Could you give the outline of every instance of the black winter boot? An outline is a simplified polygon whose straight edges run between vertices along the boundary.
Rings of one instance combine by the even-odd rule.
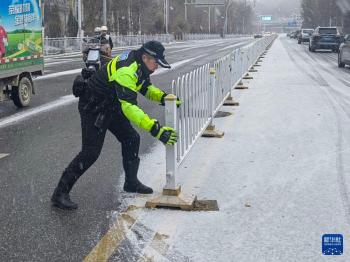
[[[148,194],[152,194],[153,192],[152,188],[146,186],[139,181],[137,177],[140,159],[138,158],[132,161],[123,161],[123,165],[125,172],[125,176],[124,191],[134,193]]]
[[[51,198],[51,201],[53,205],[59,208],[66,210],[73,210],[78,208],[78,205],[70,200],[70,198],[69,193],[77,179],[78,178],[73,175],[75,174],[71,174],[66,171],[65,171],[62,176]]]

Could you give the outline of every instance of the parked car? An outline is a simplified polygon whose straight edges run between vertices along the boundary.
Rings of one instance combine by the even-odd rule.
[[[301,32],[301,30],[296,30],[298,31],[294,31],[296,32],[294,33],[292,38],[294,39],[298,39],[298,36]]]
[[[297,31],[292,31],[289,36],[292,40],[295,36],[296,32]]]
[[[262,38],[264,36],[261,34],[255,34],[254,37],[255,39]]]
[[[304,42],[309,42],[310,38],[314,31],[314,29],[302,29],[299,35],[298,36],[298,44],[300,44]]]
[[[318,49],[326,49],[331,50],[334,52],[338,52],[340,44],[341,44],[343,40],[343,36],[339,32],[337,27],[317,27],[314,32],[310,38],[309,47],[309,51],[314,52]]]
[[[349,65],[350,67],[350,34],[345,36],[344,41],[341,45],[339,49],[338,58],[338,67],[342,68],[346,66],[344,65]]]

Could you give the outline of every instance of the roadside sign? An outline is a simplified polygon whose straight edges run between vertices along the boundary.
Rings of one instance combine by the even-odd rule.
[[[266,21],[269,22],[267,21],[272,21],[272,16],[261,16],[261,21]]]

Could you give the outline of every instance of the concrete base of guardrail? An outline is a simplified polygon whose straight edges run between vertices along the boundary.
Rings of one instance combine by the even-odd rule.
[[[245,86],[243,82],[241,81],[240,81],[235,88],[236,89],[240,90],[244,89],[248,89],[248,86]]]
[[[194,195],[186,195],[182,193],[181,192],[181,187],[179,187],[175,189],[163,189],[163,194],[155,198],[151,199],[147,201],[145,207],[148,208],[173,208],[180,209],[186,211],[190,211],[195,210],[195,202],[197,201],[197,197]]]
[[[240,90],[249,89],[247,86],[241,85],[237,85],[235,88],[235,89]]]
[[[180,194],[178,196],[168,195],[164,195],[163,191],[163,195],[153,199],[147,201],[145,207],[148,208],[166,208],[179,209],[185,211],[219,211],[217,200],[198,200],[196,196],[191,195],[187,196]]]
[[[247,73],[243,78],[245,80],[250,80],[254,78]]]
[[[250,72],[257,72],[259,71],[255,69],[254,66],[252,66],[249,71]]]
[[[223,105],[226,106],[239,106],[239,102],[235,102],[232,96],[229,96],[225,101]]]
[[[215,114],[214,118],[221,118],[228,117],[233,115],[233,113],[224,111],[219,111]]]
[[[202,137],[209,137],[222,138],[224,136],[224,132],[220,131],[216,129],[215,130],[215,125],[209,125],[204,132],[203,131]]]

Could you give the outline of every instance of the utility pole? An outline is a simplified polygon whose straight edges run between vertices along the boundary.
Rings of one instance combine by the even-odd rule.
[[[211,6],[208,6],[208,31],[210,35],[211,31],[211,13],[210,15],[211,11]]]
[[[138,34],[141,35],[142,34],[142,30],[141,17],[141,13],[139,13],[138,18],[139,27]]]
[[[103,0],[103,25],[107,26],[107,3],[106,1],[108,0]]]
[[[120,25],[119,16],[119,12],[117,9],[116,13],[117,11],[117,34],[119,37],[120,31]]]
[[[132,0],[129,0],[128,11],[128,23],[129,21],[128,26],[129,27],[128,30],[129,34],[131,35],[133,34],[133,30],[132,15]]]
[[[164,15],[165,29],[165,33],[168,34],[169,24],[169,0],[164,0]]]
[[[187,0],[185,0],[185,21],[187,21]]]
[[[224,30],[224,35],[227,34],[228,30],[228,10],[230,6],[233,2],[229,0],[226,1],[225,14]]]
[[[246,25],[245,27],[246,20],[245,22],[246,11],[247,5],[247,0],[244,0],[244,10],[243,17],[243,21],[242,28],[243,26],[242,30],[244,35],[245,33],[246,30],[245,29]]]
[[[78,37],[80,38],[84,37],[82,35],[82,9],[81,0],[78,0]]]

